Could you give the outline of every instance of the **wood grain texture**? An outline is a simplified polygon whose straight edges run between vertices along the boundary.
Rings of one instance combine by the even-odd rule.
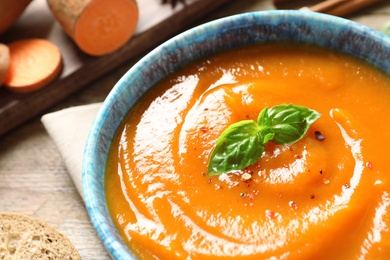
[[[84,205],[67,171],[60,155],[55,145],[47,134],[38,117],[34,117],[0,137],[0,211],[15,212],[26,214],[46,220],[57,228],[68,237],[78,250],[84,260],[106,260],[110,258],[107,252],[97,236],[90,222]],[[103,101],[115,83],[143,54],[141,54],[125,62],[105,75],[99,77],[46,110],[48,112],[55,111],[63,108]],[[271,0],[246,0],[244,1],[232,1],[196,22],[196,24],[241,12],[262,10],[275,8]],[[386,21],[390,20],[390,2],[377,7],[370,8],[354,15],[349,18],[376,29],[380,28]],[[43,21],[34,21],[46,28],[46,33],[57,25],[44,26]],[[71,58],[76,60],[80,58],[80,53],[75,53]],[[60,34],[66,42],[67,38],[62,34]],[[30,32],[26,31],[26,38]]]

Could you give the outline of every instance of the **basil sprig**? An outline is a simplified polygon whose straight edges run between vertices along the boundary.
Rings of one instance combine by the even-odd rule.
[[[322,116],[314,110],[302,106],[298,106],[290,104],[282,104],[270,108],[266,107],[258,115],[257,123],[253,120],[245,120],[234,123],[225,130],[218,139],[209,160],[208,171],[208,175],[219,175],[243,169],[248,166],[255,163],[262,155],[265,149],[265,146],[270,140],[277,144],[291,144],[303,138],[307,132],[312,123]]]

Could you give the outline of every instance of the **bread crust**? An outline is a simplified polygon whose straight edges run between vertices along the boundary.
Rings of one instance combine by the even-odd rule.
[[[76,260],[81,259],[79,254],[68,238],[47,222],[24,215],[15,213],[0,213],[0,259],[61,259]]]

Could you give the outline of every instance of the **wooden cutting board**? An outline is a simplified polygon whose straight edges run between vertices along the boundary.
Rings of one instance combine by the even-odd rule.
[[[101,76],[109,72],[133,58],[150,49],[189,26],[197,20],[229,1],[230,0],[187,0],[185,5],[178,3],[174,9],[168,4],[163,5],[161,0],[138,0],[140,18],[136,33],[123,47],[111,54],[100,57],[94,57],[83,54],[65,33],[62,28],[52,15],[45,0],[33,0],[14,26],[5,34],[0,37],[0,42],[6,43],[25,38],[44,38],[50,40],[59,47],[63,58],[63,69],[60,76],[53,83],[38,91],[27,94],[15,94],[4,88],[0,88],[0,136],[4,134],[32,118],[40,115],[49,108],[87,85]]]

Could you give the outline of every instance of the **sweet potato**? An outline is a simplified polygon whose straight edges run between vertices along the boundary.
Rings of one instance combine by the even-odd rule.
[[[17,20],[32,0],[0,0],[0,35],[7,31]]]
[[[25,39],[16,41],[8,45],[10,50],[10,63],[8,72],[4,80],[5,87],[14,92],[21,93],[26,93],[35,91],[45,86],[54,80],[60,73],[62,66],[62,59],[61,54],[56,45],[45,39],[35,38],[37,39]]]
[[[137,4],[134,0],[47,0],[49,7],[53,14],[62,26],[67,34],[69,35],[82,51],[90,55],[99,56],[107,54],[114,51],[124,45],[130,38],[133,34],[137,25],[139,12]]]

